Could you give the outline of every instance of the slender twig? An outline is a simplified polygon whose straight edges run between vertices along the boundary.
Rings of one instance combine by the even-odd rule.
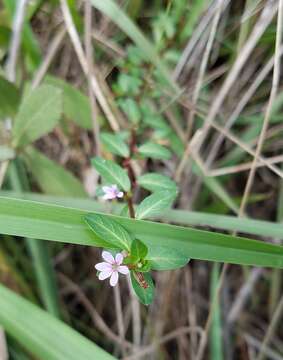
[[[283,0],[280,0],[278,12],[276,44],[274,66],[272,87],[270,97],[265,116],[264,122],[260,136],[258,145],[256,151],[254,162],[256,165],[264,139],[268,124],[269,119],[271,112],[273,102],[277,92],[279,80],[280,72],[280,48],[282,32],[282,6]],[[216,303],[217,303],[220,293],[225,277],[228,268],[228,264],[224,264],[219,280],[214,300],[210,308],[209,314],[206,323],[205,328],[205,332],[206,336],[201,340],[198,353],[195,360],[201,360],[203,356],[207,341],[207,335],[211,324],[213,311]],[[249,177],[246,188],[249,191],[245,191],[241,204],[238,216],[243,216],[248,196],[252,183],[253,177],[250,181],[251,175]],[[256,167],[253,167],[250,172],[255,171]]]
[[[56,34],[52,40],[46,52],[46,54],[40,66],[37,70],[33,78],[31,88],[34,89],[40,84],[46,73],[48,69],[64,38],[66,34],[66,30],[65,28],[61,28]]]
[[[7,169],[8,169],[9,161],[10,160],[7,160],[0,163],[0,188],[2,187],[5,177]]]
[[[17,4],[15,14],[13,20],[12,31],[12,35],[8,53],[8,58],[6,67],[6,71],[7,79],[12,82],[15,82],[16,78],[16,66],[18,55],[21,39],[22,33],[22,29],[24,22],[25,13],[28,0],[20,0],[15,4]]]
[[[140,345],[141,337],[141,330],[140,305],[138,300],[134,292],[131,283],[129,275],[127,278],[129,291],[130,293],[131,298],[132,316],[133,339],[133,342],[137,349]]]
[[[198,101],[203,81],[207,67],[211,51],[216,34],[218,25],[220,18],[221,13],[224,0],[218,0],[216,5],[216,9],[214,17],[212,23],[207,43],[202,59],[197,79],[193,95],[192,103],[194,109],[197,105]],[[189,114],[186,133],[186,141],[188,141],[190,137],[192,131],[195,114],[195,110],[191,110]]]
[[[233,125],[238,118],[240,114],[251,98],[272,69],[274,62],[274,57],[273,55],[266,64],[261,70],[246,92],[244,94],[238,103],[236,107],[225,122],[224,129],[229,130]],[[225,137],[226,136],[222,133],[217,137],[212,146],[208,156],[205,162],[206,166],[209,168],[213,162],[216,156]],[[281,47],[280,52],[281,57],[283,53],[283,47]]]
[[[1,327],[0,330],[0,356],[1,360],[8,360],[9,358],[7,346],[5,334],[4,330]]]
[[[238,318],[241,312],[249,297],[253,290],[256,283],[260,278],[265,270],[262,268],[253,268],[248,278],[240,289],[235,296],[235,300],[231,307],[231,308],[228,315],[227,321],[229,325],[234,323]]]
[[[244,213],[246,204],[252,187],[256,170],[256,165],[258,161],[258,156],[260,155],[263,145],[268,126],[272,111],[272,108],[278,89],[280,77],[280,47],[282,39],[283,17],[283,6],[282,4],[283,0],[279,0],[278,13],[277,25],[275,50],[274,63],[273,73],[272,86],[269,100],[265,114],[263,124],[257,145],[255,154],[244,192],[240,207],[240,216]]]
[[[191,333],[199,334],[202,339],[203,335],[203,330],[199,327],[182,327],[180,328],[175,330],[165,335],[161,338],[158,340],[154,341],[154,343],[148,346],[144,347],[141,351],[134,354],[135,355],[128,356],[122,360],[135,360],[139,357],[148,355],[156,350],[159,346],[180,336],[182,336]]]
[[[91,81],[91,75],[94,74],[93,56],[92,37],[92,8],[90,0],[85,0],[85,11],[84,15],[85,25],[85,37],[84,42],[85,46],[86,58],[89,71],[87,76],[88,84],[88,92],[90,100],[92,120],[93,124],[93,132],[95,143],[96,151],[96,155],[99,156],[101,151],[100,140],[99,134],[100,132],[99,124],[97,118],[97,111],[96,100],[94,94],[92,90]]]
[[[101,33],[99,32],[93,31],[92,33],[92,37],[97,41],[104,45],[104,46],[108,48],[114,53],[113,56],[115,55],[117,59],[117,55],[122,58],[126,57],[126,51],[116,43],[115,42],[110,40]]]
[[[261,345],[258,356],[256,360],[263,360],[265,355],[265,352],[270,341],[274,336],[275,332],[283,313],[283,296],[282,296],[279,302],[273,315],[267,331]]]
[[[202,142],[205,140],[207,134],[209,129],[210,129],[211,123],[215,118],[226,97],[234,83],[238,75],[242,69],[245,64],[258,41],[272,20],[277,10],[277,3],[271,0],[267,3],[248,40],[243,47],[240,55],[237,59],[223,84],[216,97],[212,104],[211,108],[209,112],[204,126],[204,130]]]
[[[132,167],[131,160],[136,150],[136,131],[133,127],[131,130],[131,135],[129,147],[130,153],[128,158],[124,160],[123,165],[126,170],[127,170],[131,185],[131,192],[126,195],[126,200],[128,205],[129,213],[131,218],[135,219],[135,212],[133,200],[133,197],[136,185],[136,181],[134,172]],[[132,288],[131,282],[128,276],[128,285],[131,297],[132,316],[133,328],[133,332],[134,344],[139,347],[141,340],[141,323],[140,308],[140,304],[135,295]]]
[[[133,345],[115,334],[106,324],[103,319],[98,312],[94,307],[92,303],[85,294],[81,288],[76,284],[68,277],[62,273],[59,272],[59,277],[61,281],[69,287],[71,291],[75,293],[77,297],[88,312],[94,324],[106,337],[120,346],[131,348]]]
[[[257,349],[260,349],[263,343],[254,337],[248,334],[244,334],[244,338],[248,344],[249,344]],[[282,360],[282,355],[279,354],[267,347],[263,350],[263,351],[266,356],[271,360]]]
[[[91,79],[91,84],[92,90],[104,113],[109,122],[110,125],[113,131],[119,131],[120,127],[107,101],[107,100],[102,91],[96,76],[89,71],[88,65],[81,43],[78,33],[75,26],[66,0],[60,0],[61,7],[64,20],[66,24],[67,31],[69,35],[81,66],[84,73],[87,77],[89,75]]]
[[[243,163],[238,165],[220,168],[216,169],[208,170],[207,171],[208,176],[212,176],[214,177],[221,176],[229,174],[233,174],[244,171],[250,170],[252,163],[253,162],[246,162],[248,163]],[[283,155],[280,155],[272,157],[265,159],[270,163],[268,164],[273,164],[283,162]],[[266,165],[261,163],[256,163],[256,168],[262,167]]]
[[[272,20],[275,13],[277,9],[277,3],[271,0],[266,5],[248,40],[242,50],[240,55],[237,59],[213,102],[209,112],[205,120],[203,127],[202,138],[198,145],[200,150],[211,127],[213,127],[218,130],[224,133],[228,134],[228,132],[220,126],[214,121],[226,97],[234,83],[238,75],[242,69],[249,57],[256,44]],[[183,159],[183,163],[185,164],[191,153],[187,151]],[[234,138],[235,142],[239,143],[240,141],[230,134],[229,139]],[[179,171],[180,174],[183,171]]]
[[[113,288],[114,292],[115,308],[117,320],[119,337],[124,341],[125,339],[125,328],[124,324],[122,306],[121,299],[121,295],[119,283],[117,283],[117,285]],[[125,354],[125,347],[122,347],[122,351],[124,357]]]
[[[223,2],[225,0],[218,0],[216,10],[211,27],[210,35],[209,36],[205,50],[202,60],[193,96],[192,102],[193,108],[189,113],[189,117],[188,119],[186,132],[184,141],[187,142],[190,138],[193,127],[193,123],[196,111],[194,109],[196,108],[203,80],[207,66],[214,39],[216,34],[217,28],[221,13]],[[176,170],[176,179],[179,180],[183,171],[190,153],[191,144],[188,142],[186,149],[180,162]]]
[[[189,40],[174,70],[173,75],[173,79],[176,81],[180,75],[189,57],[193,51],[197,43],[207,27],[213,16],[216,9],[216,4],[217,0],[208,8],[208,9],[206,13],[203,17],[198,25],[195,30],[192,36]]]

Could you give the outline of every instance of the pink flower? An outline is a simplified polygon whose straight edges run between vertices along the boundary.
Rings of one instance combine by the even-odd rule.
[[[99,280],[104,280],[110,277],[110,284],[111,286],[115,286],[117,284],[119,276],[118,272],[119,273],[126,275],[130,272],[127,266],[123,265],[121,265],[123,261],[124,257],[121,253],[117,253],[115,257],[115,260],[114,258],[110,252],[104,251],[103,250],[102,255],[102,256],[105,261],[97,264],[96,263],[95,267],[99,272],[100,270],[99,277],[98,275]]]
[[[116,184],[112,184],[114,185],[107,186],[103,186],[102,189],[104,193],[103,198],[103,199],[107,200],[111,200],[117,198],[122,198],[124,194],[123,192],[119,190]]]

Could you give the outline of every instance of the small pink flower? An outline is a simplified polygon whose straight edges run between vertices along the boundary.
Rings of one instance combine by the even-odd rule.
[[[119,190],[116,184],[112,184],[114,185],[107,186],[103,186],[102,189],[104,193],[103,198],[105,200],[111,200],[117,198],[122,198],[124,194],[123,192]]]
[[[115,260],[114,258],[110,252],[104,251],[103,250],[102,255],[102,256],[105,261],[97,264],[96,263],[95,267],[99,272],[100,270],[99,277],[98,275],[99,280],[104,280],[110,277],[110,284],[111,286],[115,286],[117,284],[119,276],[118,272],[119,273],[126,275],[130,272],[127,266],[123,265],[121,265],[123,261],[124,257],[121,253],[117,253],[115,257]]]

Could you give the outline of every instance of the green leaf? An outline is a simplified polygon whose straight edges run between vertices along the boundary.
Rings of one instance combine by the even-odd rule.
[[[49,194],[65,196],[70,196],[71,192],[73,197],[85,197],[86,193],[80,181],[76,178],[69,172],[62,167],[58,165],[54,162],[38,151],[34,148],[30,146],[25,149],[23,156],[25,162],[28,168],[37,182],[40,188],[45,192]]]
[[[119,75],[116,87],[117,91],[116,92],[120,95],[125,95],[129,94],[134,95],[138,95],[140,91],[140,87],[142,86],[142,81],[139,77],[128,74],[122,72]],[[135,105],[135,102],[131,99],[128,98],[124,100],[126,101],[119,101],[121,105],[125,104],[125,106],[128,101]]]
[[[118,223],[114,220],[110,218],[106,218],[103,216],[96,214],[87,214],[84,219],[91,229],[98,237],[115,247],[115,248],[122,249],[129,251],[131,246],[132,238],[127,230],[126,230]]]
[[[0,76],[0,119],[3,118],[13,116],[17,113],[18,105],[19,107],[20,98],[20,94],[18,90],[15,86],[15,85],[8,81],[4,78]]]
[[[151,246],[148,255],[146,258],[150,263],[152,270],[171,270],[179,268],[184,266],[188,263],[190,259],[179,250],[175,249],[173,250],[164,246]]]
[[[105,133],[101,133],[100,137],[103,144],[111,153],[124,157],[129,157],[129,148],[123,140],[118,136],[113,134]]]
[[[131,255],[132,256],[138,259],[144,259],[146,256],[148,252],[148,249],[146,245],[141,241],[137,239],[135,239],[132,241],[130,253]]]
[[[74,122],[81,127],[87,129],[92,129],[93,126],[92,119],[90,103],[88,97],[80,91],[66,82],[60,79],[51,76],[47,76],[44,81],[44,83],[52,85],[62,90],[63,106],[63,112],[66,117]]]
[[[139,147],[138,150],[138,151],[141,155],[155,159],[160,159],[167,160],[171,158],[171,153],[168,149],[161,145],[151,142],[147,142]]]
[[[112,185],[115,184],[119,187],[127,192],[128,191],[129,191],[131,186],[129,178],[126,171],[123,169],[117,164],[112,161],[103,159],[99,157],[97,157],[91,160],[92,164],[102,177]]]
[[[50,131],[55,127],[60,118],[62,111],[62,94],[61,90],[53,86],[47,85],[43,85],[38,88],[30,92],[24,99],[20,106],[19,111],[15,119],[12,134],[14,146],[21,146],[29,144]]]
[[[149,173],[142,175],[137,178],[137,181],[140,186],[152,192],[154,192],[162,190],[171,190],[177,192],[177,186],[175,182],[168,177],[157,173]]]
[[[42,360],[77,360],[79,353],[79,358],[84,359],[115,360],[115,358],[101,349],[89,340],[62,322],[33,304],[6,288],[0,284],[0,322],[5,331],[14,338],[26,349],[36,357]]]
[[[138,206],[136,210],[136,218],[139,219],[149,218],[155,216],[159,215],[161,213],[166,209],[171,206],[177,195],[176,191],[171,191],[165,190],[167,191],[159,191],[154,193],[143,200]]]
[[[124,205],[119,214],[119,215],[124,217],[128,217],[130,216],[129,213],[129,208],[127,204],[125,205]]]
[[[147,288],[143,288],[139,283],[137,280],[137,276],[135,272],[131,271],[131,282],[136,295],[142,304],[143,303],[144,305],[148,305],[153,302],[154,294],[154,286],[150,273],[139,273],[143,276],[145,281],[148,286]]]
[[[140,121],[141,117],[141,113],[137,104],[134,100],[130,98],[125,98],[127,99],[119,100],[119,104],[123,111],[127,116],[132,123],[136,124]]]
[[[220,229],[229,231],[233,231],[255,235],[278,238],[279,239],[283,239],[283,224],[267,221],[223,215],[174,209],[167,209],[158,216],[154,217],[164,222],[168,222],[176,224],[201,227],[205,226],[215,229]],[[90,211],[97,211],[106,213],[110,212],[117,215],[120,214],[124,205],[117,203],[103,203],[95,201],[91,199],[52,196],[35,193],[26,192],[22,194],[16,191],[2,191],[0,193],[1,196],[16,198],[55,204],[62,206],[69,206],[73,208],[78,208]]]
[[[105,218],[110,218],[125,228],[133,237],[141,240],[149,249],[154,246],[162,246],[181,251],[187,258],[231,263],[244,265],[263,266],[277,268],[283,268],[283,247],[255,240],[214,232],[205,231],[196,229],[147,221],[141,221],[119,216],[97,214]],[[0,233],[10,235],[68,243],[104,247],[109,247],[109,243],[102,240],[87,228],[83,220],[89,211],[67,207],[32,201],[0,197]],[[270,223],[252,220],[254,224],[258,224],[264,233],[268,234],[267,229],[271,229],[270,234],[272,233],[272,226],[266,227]],[[274,234],[281,238],[283,233],[281,224],[275,224]],[[247,229],[250,225],[248,219],[243,219]],[[240,222],[236,219],[233,228]]]

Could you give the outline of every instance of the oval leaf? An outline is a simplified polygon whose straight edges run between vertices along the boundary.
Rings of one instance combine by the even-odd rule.
[[[138,150],[138,151],[141,155],[155,159],[160,159],[167,160],[171,158],[171,152],[165,147],[161,145],[151,142],[147,142],[139,147]]]
[[[85,219],[86,223],[90,226],[91,230],[100,238],[110,244],[116,248],[125,250],[130,251],[132,239],[130,235],[127,230],[126,230],[119,224],[115,221],[108,217],[96,214],[86,214]]]
[[[62,110],[62,91],[54,86],[48,85],[43,85],[38,88],[30,92],[24,99],[20,106],[19,111],[15,119],[12,134],[14,146],[21,146],[29,144],[53,129],[59,120]]]
[[[145,258],[148,252],[148,249],[146,245],[141,241],[137,239],[134,239],[131,245],[131,256],[132,256],[138,259],[142,259]]]
[[[3,118],[9,116],[13,116],[16,114],[20,99],[20,95],[19,91],[15,86],[14,84],[8,81],[4,78],[0,76],[0,118]]]
[[[124,157],[128,157],[129,155],[129,148],[126,144],[119,136],[111,134],[106,133],[102,133],[101,136],[101,140],[102,142],[111,153]]]
[[[138,177],[137,181],[140,186],[152,192],[154,192],[164,190],[170,190],[177,191],[177,186],[175,182],[168,177],[157,173],[148,173]]]
[[[46,76],[44,83],[52,85],[62,90],[63,110],[64,115],[69,119],[73,121],[81,127],[88,129],[92,129],[93,124],[92,119],[90,103],[89,98],[79,90],[73,86],[66,82],[58,78],[50,76]]]
[[[175,249],[165,247],[157,246],[153,246],[149,248],[149,253],[146,259],[150,262],[151,268],[153,270],[171,270],[179,268],[184,266],[188,263],[190,259],[181,252]]]
[[[176,191],[171,191],[165,190],[167,191],[161,191],[154,193],[143,200],[137,208],[136,211],[136,218],[139,219],[143,219],[148,218],[159,215],[160,213],[171,206],[173,202],[176,197],[177,193]]]
[[[32,174],[40,188],[46,193],[51,195],[64,196],[69,196],[72,194],[73,197],[86,197],[86,193],[80,181],[72,174],[61,166],[51,160],[31,146],[29,146],[24,150],[23,157],[25,162],[29,170]]]
[[[136,124],[140,121],[141,117],[141,114],[139,108],[137,104],[134,100],[130,98],[127,98],[119,101],[120,106],[127,116],[130,121],[135,124]],[[129,92],[133,92],[132,89],[130,89],[126,91]],[[135,83],[132,82],[132,83],[135,88]],[[134,77],[133,80],[135,80]],[[139,78],[138,81],[140,81]]]
[[[123,169],[118,165],[112,161],[103,159],[99,157],[97,157],[91,160],[92,164],[102,177],[111,184],[115,184],[119,187],[126,191],[130,191],[130,181],[128,176],[125,170]]]
[[[142,304],[143,303],[144,305],[148,305],[153,301],[154,295],[154,285],[150,273],[141,273],[144,278],[144,280],[148,286],[147,288],[143,288],[139,283],[137,279],[137,275],[135,272],[131,271],[131,282],[136,295]]]

